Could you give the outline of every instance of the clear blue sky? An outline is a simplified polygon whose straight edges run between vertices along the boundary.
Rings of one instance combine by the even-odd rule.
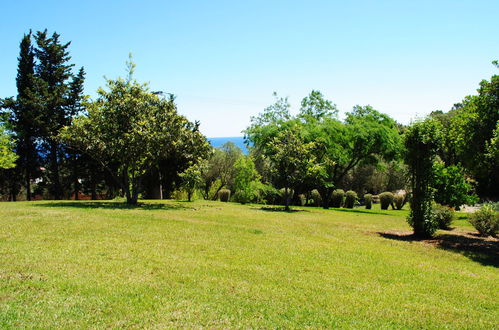
[[[20,39],[28,29],[57,31],[65,41],[72,41],[70,52],[76,65],[85,67],[87,74],[86,93],[94,97],[96,89],[104,83],[103,76],[114,78],[124,73],[128,53],[132,51],[137,67],[136,76],[141,82],[149,81],[152,89],[175,93],[180,112],[192,120],[201,120],[201,130],[208,136],[237,136],[248,125],[250,116],[257,114],[273,101],[271,94],[276,91],[283,96],[289,96],[294,111],[298,111],[300,100],[313,89],[318,89],[337,104],[342,113],[348,111],[356,104],[369,104],[403,123],[436,109],[448,110],[465,96],[474,93],[481,79],[487,79],[498,71],[489,62],[499,58],[499,1],[304,1],[46,1],[3,1],[0,25],[0,97],[15,95],[15,76]]]

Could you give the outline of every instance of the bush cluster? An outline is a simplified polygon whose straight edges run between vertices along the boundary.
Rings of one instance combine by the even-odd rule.
[[[455,214],[453,210],[449,207],[434,203],[433,206],[433,212],[434,218],[438,225],[439,230],[440,229],[448,229],[455,218]]]
[[[322,197],[318,190],[316,189],[315,189],[311,191],[311,197],[310,195],[311,201],[313,206],[320,206],[322,203]]]
[[[394,204],[397,210],[401,210],[403,207],[405,203],[405,195],[399,193],[394,195]]]
[[[365,194],[364,196],[364,200],[366,209],[371,209],[372,207],[372,195],[370,194]]]
[[[379,195],[380,202],[382,211],[383,210],[387,210],[389,206],[393,204],[394,198],[394,197],[393,193],[389,192],[384,192]]]
[[[228,202],[230,200],[231,192],[229,189],[221,189],[218,194],[219,199],[223,202]]]
[[[350,190],[346,192],[345,197],[345,207],[348,208],[352,209],[357,201],[358,199],[356,192]]]
[[[475,228],[482,236],[491,236],[496,237],[499,230],[499,212],[495,210],[493,205],[486,204],[471,215],[470,222]]]
[[[331,206],[335,208],[339,208],[343,206],[344,201],[345,193],[342,189],[337,189],[333,191],[331,198]]]

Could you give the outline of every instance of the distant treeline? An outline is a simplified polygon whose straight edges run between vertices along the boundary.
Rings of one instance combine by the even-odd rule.
[[[224,199],[242,202],[281,203],[286,206],[308,204],[329,207],[334,189],[352,190],[359,196],[397,190],[413,191],[417,185],[418,151],[430,146],[427,162],[428,192],[440,203],[455,207],[476,200],[475,194],[484,199],[496,199],[499,195],[499,126],[499,75],[481,82],[477,95],[466,97],[448,112],[436,111],[408,126],[403,125],[370,106],[356,106],[340,121],[336,105],[314,90],[302,100],[299,115],[291,116],[289,100],[275,95],[276,101],[253,118],[244,133],[249,153],[244,153],[236,145],[229,143],[214,149],[199,131],[199,122],[190,122],[178,112],[173,96],[166,98],[152,92],[133,78],[134,64],[129,60],[126,77],[107,81],[94,101],[85,95],[83,89],[85,74],[83,68],[75,71],[69,55],[69,43],[61,43],[59,34],[40,31],[26,34],[21,41],[16,82],[18,96],[1,99],[5,131],[11,135],[13,156],[4,161],[0,174],[0,193],[5,200],[27,199],[112,198],[123,195],[129,203],[137,203],[139,198],[193,197],[197,195],[206,199]]]

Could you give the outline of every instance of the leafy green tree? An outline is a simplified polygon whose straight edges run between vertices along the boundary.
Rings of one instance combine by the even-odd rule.
[[[320,120],[327,117],[336,117],[338,113],[338,110],[335,104],[328,100],[324,99],[324,97],[320,91],[312,90],[311,93],[302,100],[301,105],[299,116],[300,117],[307,121],[314,120]]]
[[[491,198],[495,198],[499,196],[499,159],[497,156],[490,158],[491,155],[488,150],[493,142],[499,122],[499,75],[493,75],[490,80],[484,80],[480,82],[477,95],[469,96],[464,99],[461,106],[457,109],[453,119],[452,129],[449,134],[451,134],[452,142],[456,146],[459,161],[461,161],[464,168],[477,180],[478,184],[477,188],[479,195]]]
[[[182,173],[180,175],[182,182],[181,187],[186,191],[189,203],[190,202],[194,193],[199,186],[202,181],[201,174],[199,166],[195,165],[188,168]]]
[[[431,185],[433,184],[434,169],[433,164],[439,148],[441,144],[441,126],[438,121],[430,119],[416,122],[409,127],[405,135],[405,148],[406,146],[405,160],[408,167],[411,178],[412,197],[410,213],[408,217],[408,222],[413,227],[415,236],[431,237],[437,229],[437,224],[432,213],[432,205],[433,197]]]
[[[220,189],[227,188],[234,191],[235,166],[236,161],[242,156],[242,150],[233,143],[231,142],[227,142],[219,148],[213,149],[212,153],[206,162],[202,165],[201,171],[203,180],[202,185],[203,194],[205,199],[210,199],[210,192],[213,186],[214,190],[211,199],[216,200]]]
[[[437,203],[458,209],[461,206],[465,204],[475,204],[478,200],[477,196],[473,194],[473,188],[469,181],[465,177],[464,169],[457,165],[444,166],[446,165],[442,162],[435,162],[433,166],[434,178],[432,185],[434,189],[434,199]]]
[[[18,156],[13,152],[13,143],[9,135],[5,131],[4,127],[0,124],[0,169],[7,169],[15,167],[15,162]]]
[[[259,175],[251,158],[247,156],[240,156],[234,165],[235,173],[235,178],[234,182],[235,190],[234,198],[241,203],[247,203],[256,198],[258,193],[257,189],[259,182]]]
[[[315,160],[312,151],[315,145],[313,142],[305,143],[298,126],[294,126],[281,132],[269,143],[266,155],[272,164],[272,172],[276,186],[284,189],[285,210],[290,210],[290,204],[292,187],[298,184],[314,170]]]
[[[344,124],[335,118],[327,118],[321,122],[306,125],[307,136],[306,140],[315,142],[317,146],[315,150],[315,157],[321,169],[318,176],[321,194],[323,198],[323,207],[328,208],[331,193],[334,187],[351,171],[358,165],[377,164],[381,158],[387,161],[397,158],[401,150],[401,139],[395,121],[388,116],[379,112],[369,106],[363,107],[357,106],[348,114]]]
[[[87,104],[88,115],[74,119],[72,125],[64,128],[60,136],[62,140],[76,148],[90,155],[104,166],[114,178],[124,192],[128,203],[137,204],[141,180],[149,168],[158,166],[160,160],[168,158],[169,154],[182,151],[186,143],[196,136],[201,136],[196,125],[192,125],[186,118],[178,114],[172,98],[167,100],[159,97],[150,92],[147,85],[138,83],[133,77],[134,65],[131,61],[127,63],[128,75],[126,79],[107,80],[107,90],[100,88],[98,92],[98,99]],[[190,159],[190,164],[196,164],[199,160],[192,153],[183,159]],[[206,147],[208,143],[204,137],[204,144],[200,147]]]

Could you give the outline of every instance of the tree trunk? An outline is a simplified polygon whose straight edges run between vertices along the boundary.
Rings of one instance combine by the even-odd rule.
[[[62,187],[60,182],[59,167],[57,156],[57,144],[54,142],[50,142],[50,147],[51,169],[52,183],[53,187],[54,199],[58,200],[62,199]]]
[[[75,152],[73,155],[73,179],[74,193],[75,197],[74,198],[75,200],[79,200],[79,186],[78,175],[77,156]]]
[[[148,186],[152,185],[152,187],[148,187],[148,194],[147,192],[148,198],[154,199],[158,199],[162,200],[163,198],[162,178],[161,173],[159,170],[154,170],[152,174],[153,177],[156,176],[158,181],[154,182],[155,181],[150,179],[146,181]]]
[[[26,149],[25,151],[26,155],[25,160],[25,164],[26,184],[26,197],[27,201],[31,201],[31,168],[32,164],[31,163],[30,152],[31,150],[29,142],[25,141],[26,145]]]
[[[331,188],[322,188],[320,191],[322,199],[322,205],[324,209],[328,209],[331,197]]]
[[[289,211],[290,209],[290,193],[288,188],[285,188],[285,211]]]
[[[27,201],[31,201],[31,187],[30,183],[31,183],[30,171],[29,166],[26,169],[26,197]]]
[[[224,187],[224,184],[221,184],[214,194],[212,198],[212,200],[215,200],[213,201],[217,200],[219,191]]]

